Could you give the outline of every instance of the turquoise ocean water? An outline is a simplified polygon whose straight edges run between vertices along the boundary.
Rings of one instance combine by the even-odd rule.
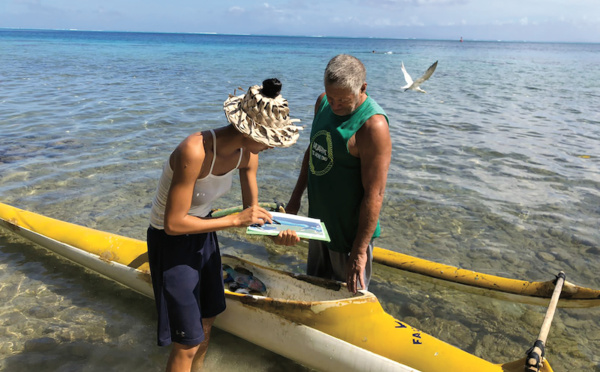
[[[383,233],[376,245],[412,255],[491,274],[526,280],[550,280],[562,269],[570,282],[600,289],[600,91],[600,44],[574,44],[281,37],[57,31],[0,30],[0,201],[52,217],[144,240],[150,205],[163,162],[173,148],[189,133],[226,124],[221,104],[235,88],[252,86],[271,76],[280,78],[293,115],[307,127],[297,145],[287,149],[274,149],[261,154],[259,174],[260,201],[288,201],[308,139],[314,103],[322,88],[322,74],[328,60],[339,52],[353,54],[364,62],[368,71],[368,91],[388,113],[394,151],[381,219]],[[3,231],[0,235],[0,371],[162,371],[168,351],[155,346],[154,302]],[[413,326],[486,359],[501,363],[522,357],[537,336],[546,308],[512,303],[461,292],[438,283],[424,282],[378,265],[371,289],[380,299],[387,311]],[[556,371],[600,370],[600,309],[558,309],[549,337],[547,355]],[[207,357],[207,371],[305,371],[303,367],[217,329]],[[303,272],[306,247],[285,248],[255,240],[249,244],[239,230],[221,234],[222,250],[285,270]],[[422,86],[428,93],[403,92],[402,61],[415,79],[435,60],[440,61],[433,77]],[[239,183],[217,207],[240,205]]]

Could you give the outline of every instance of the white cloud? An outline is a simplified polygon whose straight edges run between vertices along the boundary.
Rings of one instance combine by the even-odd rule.
[[[245,13],[245,9],[241,7],[237,6],[232,6],[234,7],[230,7],[228,10],[230,13],[239,14]]]

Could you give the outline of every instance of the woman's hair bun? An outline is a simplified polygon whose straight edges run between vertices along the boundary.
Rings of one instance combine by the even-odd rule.
[[[281,92],[282,84],[277,78],[272,78],[263,81],[263,86],[261,91],[262,95],[267,97],[269,98],[273,98],[277,97],[280,93]]]

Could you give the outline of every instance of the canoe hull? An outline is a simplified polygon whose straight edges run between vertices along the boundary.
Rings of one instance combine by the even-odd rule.
[[[215,326],[302,364],[321,371],[339,371],[341,367],[351,371],[453,371],[466,370],[489,371],[522,371],[522,364],[516,368],[493,364],[434,338],[385,313],[374,295],[362,290],[357,296],[351,297],[341,283],[287,273],[252,264],[234,257],[224,256],[222,260],[248,267],[273,290],[274,297],[244,295],[226,291],[227,310],[217,318]],[[0,203],[0,226],[149,297],[153,296],[148,269],[145,242],[95,230],[42,216]],[[292,298],[284,298],[280,294],[292,291],[293,287],[299,289]],[[552,371],[548,362],[542,371]]]
[[[221,329],[309,367],[324,371],[339,371],[340,366],[350,371],[418,371],[405,366],[301,324],[286,320],[276,315],[263,311],[253,310],[239,301],[239,296],[229,294],[226,298],[227,311],[216,318],[215,326]],[[17,219],[6,218],[0,212],[0,226],[28,240],[46,248],[84,267],[115,281],[152,299],[153,294],[149,272],[140,270],[120,263],[104,259],[97,255],[77,248],[28,229],[19,224]],[[74,236],[81,236],[80,226],[72,225]],[[345,358],[332,358],[332,354],[350,356]],[[28,219],[35,224],[41,222]]]
[[[401,364],[307,326],[293,322],[267,312],[252,310],[240,302],[227,299],[227,311],[217,317],[215,326],[225,331],[252,342],[257,345],[311,368],[321,371],[337,372],[342,371],[379,371],[418,372],[418,370]]]

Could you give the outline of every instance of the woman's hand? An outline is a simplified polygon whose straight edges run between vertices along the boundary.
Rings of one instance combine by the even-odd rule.
[[[300,239],[297,234],[294,230],[288,229],[289,230],[281,231],[278,236],[276,236],[272,237],[272,240],[277,244],[287,246],[293,246],[300,241]]]
[[[261,225],[261,226],[265,223],[272,223],[272,215],[265,209],[256,205],[247,208],[238,214],[232,215],[233,219],[234,226],[239,227],[246,227],[255,224]]]

